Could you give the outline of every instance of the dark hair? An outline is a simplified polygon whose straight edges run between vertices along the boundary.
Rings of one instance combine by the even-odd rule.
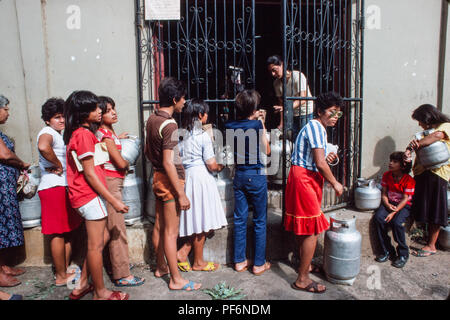
[[[98,96],[98,105],[102,111],[102,116],[105,112],[106,113],[107,108],[107,104],[110,104],[114,110],[115,106],[115,103],[113,99],[107,96]]]
[[[261,97],[259,93],[255,90],[246,89],[236,95],[235,101],[236,103],[236,113],[237,119],[243,119],[247,118],[252,115],[259,105]]]
[[[319,112],[324,113],[326,109],[331,108],[329,107],[336,106],[342,108],[344,107],[343,99],[342,98],[338,93],[331,91],[329,92],[322,93],[317,96],[317,99],[315,105],[316,107],[314,111],[315,116],[319,116]]]
[[[187,101],[183,109],[182,118],[182,128],[189,130],[187,131],[192,131],[194,127],[195,122],[200,120],[198,118],[199,114],[203,115],[209,113],[209,107],[207,103],[200,99],[192,99]]]
[[[42,105],[41,110],[41,117],[45,122],[48,121],[57,114],[63,114],[64,106],[64,100],[60,98],[56,98],[54,97],[49,99]]]
[[[68,144],[70,139],[73,132],[80,127],[82,123],[86,120],[91,112],[96,110],[99,101],[97,96],[93,93],[89,91],[73,91],[70,95],[66,100],[64,104],[65,129],[63,137],[65,144]],[[90,129],[94,134],[96,129],[91,126],[90,125]]]
[[[171,77],[167,77],[161,80],[158,90],[160,105],[160,107],[168,107],[174,105],[173,99],[178,102],[180,99],[186,95],[186,88],[183,82],[175,78]]]
[[[411,170],[412,166],[412,162],[405,162],[403,156],[404,158],[404,152],[398,151],[396,151],[390,154],[390,161],[395,161],[400,163],[402,172],[406,174],[408,174]]]
[[[428,125],[432,125],[439,124],[447,122],[450,122],[450,120],[448,116],[444,114],[431,104],[423,104],[414,110],[412,116],[413,119],[421,122]]]
[[[272,64],[279,66],[283,63],[281,56],[277,55],[273,55],[269,57],[268,56],[266,63],[267,67]]]

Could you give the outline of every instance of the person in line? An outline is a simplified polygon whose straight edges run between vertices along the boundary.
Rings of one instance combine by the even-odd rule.
[[[273,86],[278,103],[274,108],[275,113],[280,113],[280,123],[278,127],[282,131],[283,123],[283,61],[279,55],[273,55],[268,58],[266,64],[268,70],[274,79]],[[293,127],[292,140],[295,140],[300,130],[313,118],[314,104],[313,100],[293,100]],[[306,76],[298,70],[286,70],[286,96],[291,97],[306,97],[311,98],[312,96],[308,85]]]
[[[123,183],[126,173],[126,171],[129,167],[129,162],[122,157],[121,153],[122,147],[120,139],[127,138],[127,132],[117,136],[112,125],[117,123],[118,119],[114,101],[111,97],[99,96],[99,104],[102,114],[102,120],[100,126],[96,132],[96,136],[100,142],[105,142],[109,155],[109,159],[104,165],[106,180],[106,185],[108,189],[116,199],[122,200],[122,195]],[[107,221],[108,238],[104,240],[106,245],[108,242],[113,282],[117,287],[134,286],[141,286],[145,281],[145,279],[132,275],[130,271],[128,244],[124,216],[121,212],[117,212],[113,206],[108,202],[106,206],[108,214]]]
[[[246,240],[248,209],[248,204],[252,203],[254,210],[253,215],[255,246],[255,256],[252,270],[255,275],[261,275],[272,266],[266,259],[266,232],[267,210],[267,179],[263,171],[260,151],[268,155],[270,154],[270,145],[266,136],[265,121],[264,115],[257,111],[260,101],[260,94],[254,90],[245,90],[237,94],[235,101],[236,114],[237,120],[225,123],[228,138],[230,129],[234,134],[234,141],[227,141],[228,144],[234,144],[235,174],[233,184],[235,201],[234,218],[234,256],[235,270],[239,272],[247,270],[251,264],[246,257]]]
[[[342,115],[343,101],[339,94],[332,91],[318,95],[316,102],[315,118],[302,128],[296,139],[292,155],[292,162],[286,186],[284,227],[286,231],[293,232],[299,245],[299,255],[300,261],[297,280],[290,286],[296,290],[301,290],[313,293],[322,293],[326,291],[326,287],[310,279],[309,272],[313,271],[311,264],[317,243],[318,235],[329,228],[329,223],[321,209],[322,193],[324,180],[328,181],[335,191],[337,196],[341,196],[343,192],[343,186],[336,179],[332,173],[329,164],[334,162],[337,158],[336,153],[328,152],[326,128],[335,126],[338,120]]]
[[[382,187],[382,203],[375,213],[374,218],[377,234],[378,241],[383,252],[374,259],[380,263],[385,262],[389,259],[393,260],[392,266],[399,268],[404,267],[409,257],[409,252],[405,237],[405,223],[410,214],[412,194],[414,194],[415,180],[409,175],[412,165],[403,161],[404,153],[398,151],[391,154],[389,160],[389,170],[383,174],[381,183]],[[397,256],[388,233],[388,225],[392,226],[392,230],[394,239],[397,243]]]
[[[22,223],[17,195],[17,181],[20,170],[25,170],[29,168],[30,164],[23,161],[15,154],[15,145],[12,139],[0,131],[0,287],[13,287],[22,283],[15,277],[23,274],[25,270],[18,268],[14,268],[6,265],[6,258],[8,249],[24,245],[24,236]],[[9,107],[10,101],[4,96],[0,94],[0,124],[2,125],[6,123],[9,117]],[[4,295],[4,299],[9,298]]]
[[[183,278],[178,270],[177,257],[177,241],[179,229],[180,210],[189,210],[190,202],[184,190],[184,183],[185,175],[183,166],[180,158],[178,144],[178,125],[171,115],[182,112],[185,102],[185,85],[180,81],[170,76],[162,80],[158,89],[160,106],[148,119],[146,126],[146,137],[145,154],[152,164],[154,169],[152,189],[155,195],[155,223],[152,235],[152,241],[156,254],[157,266],[154,273],[156,277],[161,277],[170,272],[169,289],[191,291],[200,289],[201,284]]]
[[[447,188],[450,177],[450,164],[448,163],[436,169],[425,169],[420,163],[419,159],[416,157],[413,167],[413,172],[416,183],[415,192],[412,201],[411,212],[416,222],[428,224],[428,240],[426,245],[422,248],[418,250],[412,250],[411,254],[418,257],[427,257],[436,254],[436,244],[439,234],[441,226],[447,226],[448,220]],[[438,141],[444,142],[450,153],[450,118],[432,105],[428,104],[423,104],[414,110],[412,114],[412,119],[418,121],[419,126],[426,130],[432,129],[435,131],[420,140],[415,139],[410,142],[405,152],[405,160],[411,161],[411,153]]]
[[[203,259],[203,249],[208,232],[219,229],[227,225],[226,218],[215,179],[211,172],[217,172],[223,170],[223,165],[216,162],[211,136],[202,129],[202,124],[206,124],[208,118],[209,106],[202,100],[196,98],[186,102],[182,117],[182,128],[187,130],[187,134],[183,135],[183,140],[179,143],[180,151],[185,171],[185,192],[191,204],[190,208],[181,212],[180,221],[179,236],[188,238],[178,252],[178,266],[181,271],[216,271],[220,265],[211,261],[207,262]],[[194,262],[191,268],[188,260],[188,256],[193,246],[194,252]]]
[[[102,115],[101,110],[98,106],[98,98],[92,91],[73,91],[64,103],[64,112],[66,127],[63,137],[67,147],[66,159],[67,167],[67,179],[70,203],[84,219],[87,233],[87,255],[83,265],[79,286],[70,293],[69,298],[73,300],[79,300],[88,293],[94,291],[93,298],[97,300],[128,300],[129,294],[118,291],[111,291],[105,288],[103,277],[103,260],[102,253],[108,234],[106,227],[107,213],[104,201],[109,202],[117,212],[127,213],[128,208],[121,200],[116,198],[107,188],[103,166],[106,152],[99,143],[94,133],[93,125],[101,122]],[[92,285],[88,281],[89,272],[92,277]]]
[[[50,248],[55,270],[55,286],[65,286],[68,280],[73,277],[73,274],[67,272],[70,261],[72,250],[72,231],[76,230],[80,225],[82,221],[81,217],[76,213],[70,205],[66,188],[67,184],[66,175],[66,146],[62,136],[62,132],[65,127],[65,122],[63,112],[64,100],[57,98],[50,98],[42,105],[41,112],[41,117],[46,125],[37,135],[37,145],[39,156],[39,165],[41,173],[41,179],[38,188],[38,193],[41,205],[41,232],[50,237]]]

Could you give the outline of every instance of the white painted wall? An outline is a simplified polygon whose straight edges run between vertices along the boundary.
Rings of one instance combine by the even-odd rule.
[[[74,90],[88,89],[98,95],[109,95],[115,100],[119,118],[116,129],[119,133],[124,131],[138,135],[139,131],[137,98],[138,94],[135,31],[135,14],[134,1],[114,0],[45,0],[0,0],[0,34],[2,41],[0,52],[0,92],[11,100],[11,118],[0,129],[16,139],[18,155],[27,161],[37,161],[36,136],[44,124],[40,117],[41,106],[48,97],[55,96],[65,98]]]
[[[436,105],[437,101],[437,88],[441,0],[367,0],[366,5],[366,18],[365,41],[363,136],[362,171],[362,177],[380,177],[386,171],[390,152],[398,150],[404,150],[414,133],[420,131],[420,127],[411,118],[412,111],[421,104],[428,103]],[[379,21],[375,18],[379,12]],[[448,96],[446,100],[448,106]]]

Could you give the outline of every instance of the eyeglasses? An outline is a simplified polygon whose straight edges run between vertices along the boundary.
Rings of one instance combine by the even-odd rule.
[[[330,116],[331,118],[336,116],[338,119],[343,116],[343,112],[342,111],[338,111],[334,110],[336,111],[328,111],[330,112]]]

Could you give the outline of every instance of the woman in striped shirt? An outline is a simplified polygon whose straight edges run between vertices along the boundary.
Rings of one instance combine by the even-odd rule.
[[[296,281],[292,285],[292,289],[301,290],[313,293],[325,293],[326,287],[317,283],[309,278],[309,272],[312,271],[311,264],[317,241],[318,235],[329,228],[329,223],[321,210],[322,188],[326,179],[336,191],[337,196],[343,195],[343,187],[333,175],[328,164],[336,160],[338,156],[334,153],[328,152],[326,127],[335,125],[337,121],[344,113],[340,110],[343,106],[343,101],[339,94],[331,92],[318,95],[316,103],[315,116],[299,133],[296,140],[292,156],[292,165],[290,170],[286,187],[286,210],[284,222],[284,226],[287,231],[291,231],[298,237],[300,264]]]

